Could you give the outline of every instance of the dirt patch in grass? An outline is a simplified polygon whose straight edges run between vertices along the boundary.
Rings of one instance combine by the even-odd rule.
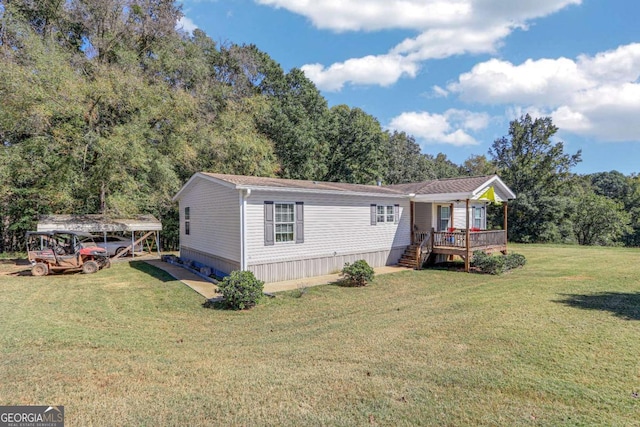
[[[4,275],[15,274],[25,271],[30,271],[30,263],[28,259],[16,258],[10,259],[0,259],[0,275]]]

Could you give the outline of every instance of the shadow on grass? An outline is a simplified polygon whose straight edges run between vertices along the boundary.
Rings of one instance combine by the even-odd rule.
[[[564,299],[553,301],[564,304],[568,306],[588,310],[597,310],[610,312],[617,317],[627,320],[640,320],[640,293],[603,292],[591,294],[560,294]]]
[[[158,280],[165,282],[175,281],[178,280],[174,278],[166,272],[156,267],[151,265],[144,261],[130,261],[130,266],[135,269],[142,272],[147,274]]]

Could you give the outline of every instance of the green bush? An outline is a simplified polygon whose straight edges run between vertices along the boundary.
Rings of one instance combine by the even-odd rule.
[[[489,255],[481,251],[477,251],[473,253],[471,265],[476,268],[482,273],[498,275],[506,271],[520,267],[526,264],[526,259],[522,254],[513,253],[506,255]]]
[[[225,307],[235,310],[239,310],[248,309],[256,305],[263,293],[264,282],[257,279],[251,271],[233,271],[230,275],[226,277],[218,284],[218,288],[224,299],[223,303]]]
[[[498,275],[505,271],[505,265],[504,256],[495,256],[489,255],[481,251],[477,251],[473,253],[471,265],[479,270],[484,273]]]
[[[341,273],[344,283],[350,286],[364,286],[374,278],[374,271],[365,260],[357,260],[352,264],[346,263]]]
[[[509,253],[509,254],[505,256],[505,265],[507,269],[508,270],[513,269],[524,266],[526,264],[526,260],[525,256],[517,253]]]

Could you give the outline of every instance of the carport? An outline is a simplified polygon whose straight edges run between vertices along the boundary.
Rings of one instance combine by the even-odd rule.
[[[112,218],[98,214],[89,214],[85,215],[46,215],[40,216],[37,226],[37,231],[46,231],[63,230],[87,232],[96,235],[101,234],[106,245],[108,233],[130,233],[131,237],[131,244],[123,251],[119,254],[114,255],[114,259],[122,257],[128,252],[132,257],[136,257],[133,248],[142,243],[147,248],[149,253],[153,252],[151,245],[155,242],[158,255],[160,255],[160,245],[159,234],[162,229],[162,225],[160,221],[151,215],[141,215],[124,218]]]

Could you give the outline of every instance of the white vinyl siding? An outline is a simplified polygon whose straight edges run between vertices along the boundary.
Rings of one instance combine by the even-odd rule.
[[[414,206],[415,216],[415,224],[418,230],[423,232],[428,231],[435,227],[432,220],[433,216],[432,210],[433,208],[431,203],[416,202]]]
[[[240,262],[240,209],[239,194],[237,190],[214,183],[201,180],[195,180],[179,200],[181,217],[180,242],[181,246],[236,262]],[[189,223],[190,233],[186,234],[185,226]]]
[[[386,206],[391,206],[392,217],[395,213],[393,205],[399,205],[399,224],[394,224],[394,218],[382,227],[371,227],[371,204],[377,200],[362,196],[342,196],[298,193],[288,196],[297,202],[304,202],[304,242],[297,244],[277,244],[270,246],[264,245],[264,201],[271,201],[276,203],[283,198],[281,193],[254,190],[247,200],[247,253],[249,266],[266,262],[299,259],[371,252],[410,245],[409,200],[397,198],[385,199],[376,204],[383,207],[386,220]]]

